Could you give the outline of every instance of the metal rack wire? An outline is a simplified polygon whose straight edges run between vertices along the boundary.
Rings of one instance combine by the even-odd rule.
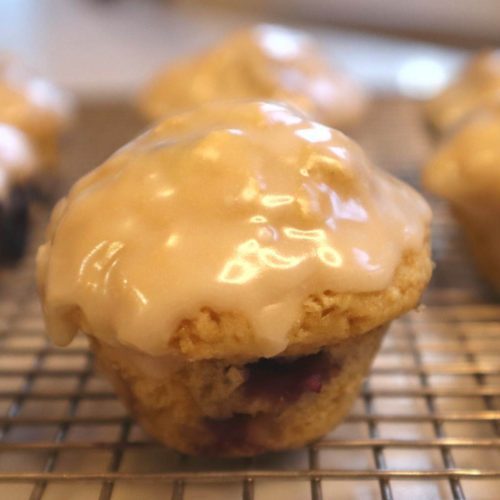
[[[349,417],[338,429],[305,449],[247,460],[204,460],[182,456],[148,439],[128,417],[105,381],[94,372],[92,359],[82,338],[66,349],[56,349],[46,340],[33,280],[33,251],[20,268],[3,271],[0,277],[0,498],[11,499],[175,499],[249,499],[284,498],[292,499],[371,498],[396,499],[403,498],[490,499],[500,490],[500,307],[480,283],[464,251],[460,236],[444,207],[438,204],[435,211],[435,258],[439,266],[422,310],[411,313],[394,323]],[[407,104],[382,103],[382,110],[400,123],[413,108]],[[378,156],[391,164],[387,150]]]

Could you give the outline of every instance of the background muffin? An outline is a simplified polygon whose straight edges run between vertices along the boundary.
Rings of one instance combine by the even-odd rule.
[[[367,97],[361,86],[343,73],[331,68],[312,39],[304,33],[273,25],[258,25],[232,35],[204,54],[182,61],[158,74],[144,90],[140,98],[140,107],[146,117],[153,120],[166,114],[181,111],[203,103],[220,100],[243,99],[269,99],[292,104],[308,114],[314,119],[338,128],[350,127],[359,120],[366,108]]]
[[[40,166],[47,170],[54,169],[57,164],[59,155],[58,151],[60,138],[68,123],[71,112],[71,103],[68,95],[63,92],[52,83],[31,73],[19,64],[11,60],[4,59],[0,64],[0,121],[14,126],[23,131],[32,142],[37,155]]]
[[[423,182],[428,189],[447,200],[452,207],[455,214],[464,227],[472,251],[483,274],[500,291],[500,116],[500,103],[475,113],[471,118],[460,126],[441,146],[424,171]]]
[[[450,130],[468,116],[489,103],[500,100],[500,50],[483,50],[469,61],[453,83],[426,104],[425,111],[428,122],[439,134]]]

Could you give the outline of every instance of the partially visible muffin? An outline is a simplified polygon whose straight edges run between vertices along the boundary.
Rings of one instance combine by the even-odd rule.
[[[430,210],[423,198],[410,187],[374,167],[354,142],[341,133],[312,121],[288,106],[263,101],[206,105],[194,111],[166,118],[77,183],[54,210],[45,243],[38,251],[38,284],[48,331],[57,344],[68,344],[80,329],[88,335],[97,360],[134,416],[153,436],[185,453],[230,456],[243,456],[300,446],[324,434],[347,414],[390,321],[417,305],[430,276],[429,237]]]
[[[500,49],[494,50],[484,50],[475,56],[467,63],[462,71],[454,81],[438,95],[426,103],[425,110],[427,120],[434,130],[440,133],[445,133],[451,130],[469,115],[478,109],[496,100],[500,100]]]
[[[500,103],[476,113],[456,130],[442,145],[426,167],[423,176],[424,185],[431,191],[447,200],[453,209],[459,221],[463,224],[472,252],[483,275],[500,291]]]
[[[59,142],[62,134],[68,124],[71,113],[71,102],[69,96],[50,82],[30,72],[18,63],[11,60],[2,60],[0,64],[0,122],[7,123],[23,131],[33,143],[40,167],[46,170],[52,170],[56,167],[59,155]]]
[[[367,95],[360,85],[345,74],[332,68],[312,39],[304,33],[274,25],[258,25],[245,30],[235,33],[207,52],[177,63],[161,72],[147,85],[140,97],[140,109],[149,120],[156,120],[166,114],[178,112],[210,101],[242,99],[268,99],[292,104],[316,120],[340,129],[349,128],[359,121],[367,105]]]
[[[31,144],[25,134],[11,126],[0,123],[0,262],[4,263],[16,261],[23,255],[26,245],[29,222],[29,194],[34,173],[36,169],[37,160]]]

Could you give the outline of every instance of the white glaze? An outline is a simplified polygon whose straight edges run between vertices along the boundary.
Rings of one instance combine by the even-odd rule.
[[[242,313],[250,321],[266,355],[275,355],[286,347],[288,330],[299,317],[301,304],[311,293],[329,290],[336,292],[366,292],[387,288],[405,250],[421,248],[430,216],[428,205],[414,190],[372,166],[358,146],[343,134],[307,119],[288,107],[270,103],[253,102],[206,106],[192,112],[167,119],[114,155],[100,167],[80,180],[55,210],[48,232],[48,242],[40,248],[38,256],[38,279],[48,330],[57,343],[66,344],[80,328],[109,342],[116,341],[159,356],[182,319],[194,317],[202,307]]]

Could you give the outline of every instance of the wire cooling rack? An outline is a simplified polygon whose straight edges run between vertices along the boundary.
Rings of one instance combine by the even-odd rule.
[[[32,251],[20,268],[2,271],[0,278],[0,499],[86,500],[171,499],[175,500],[274,499],[493,499],[500,496],[500,307],[482,286],[467,258],[460,236],[444,206],[436,204],[434,226],[436,271],[422,308],[394,322],[350,415],[335,431],[305,449],[244,460],[208,460],[185,457],[152,441],[131,421],[104,379],[94,371],[92,358],[82,337],[67,349],[55,349],[44,336],[44,326],[35,292],[33,265],[34,250],[47,216],[42,209],[35,214],[36,226]],[[374,157],[404,177],[413,178],[412,169],[425,153],[425,136],[418,128],[414,106],[403,101],[378,103],[366,128],[358,136]],[[124,107],[98,105],[83,109],[80,130],[68,145],[68,179],[100,160],[141,126]],[[400,134],[412,143],[403,149],[396,136]]]

